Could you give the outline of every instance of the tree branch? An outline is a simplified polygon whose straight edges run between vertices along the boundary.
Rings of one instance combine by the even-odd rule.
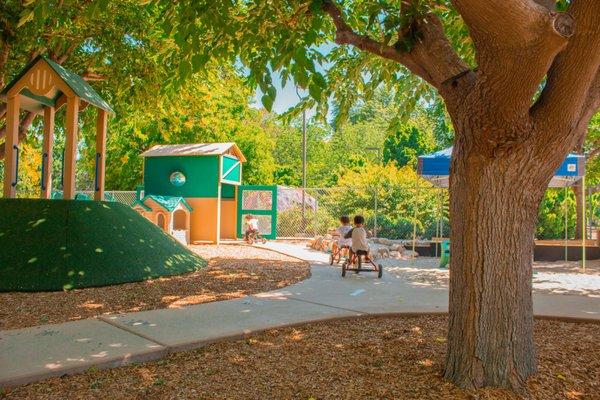
[[[330,0],[324,0],[322,9],[331,17],[336,29],[335,42],[341,45],[352,45],[364,51],[366,51],[387,59],[395,61],[403,65],[412,72],[421,77],[429,83],[435,86],[433,79],[426,71],[407,56],[407,54],[399,51],[395,48],[378,42],[366,35],[362,35],[355,32],[344,20],[341,10]]]
[[[0,88],[4,88],[5,84],[6,65],[8,60],[10,48],[9,44],[3,41],[1,42],[0,43]]]
[[[453,49],[444,33],[442,25],[437,16],[430,14],[414,21],[415,27],[420,34],[410,51],[406,52],[375,40],[366,35],[357,33],[345,22],[342,11],[338,7],[333,0],[324,0],[323,9],[330,17],[335,25],[336,31],[335,42],[341,45],[352,45],[360,49],[390,60],[398,62],[442,92],[446,89],[443,84],[459,76],[467,75],[469,68]]]
[[[600,105],[600,3],[596,0],[574,0],[569,10],[577,22],[577,29],[566,48],[556,58],[549,71],[546,85],[536,104],[532,108],[531,113],[536,124],[541,127],[540,132],[548,132],[544,137],[545,145],[558,144],[560,149],[570,149],[578,141],[578,136],[585,133],[589,120],[593,115]],[[557,136],[566,131],[570,133],[568,137]]]
[[[572,19],[568,14],[551,12],[545,5],[548,1],[542,0],[491,0],[484,1],[476,0],[453,0],[452,2],[459,12],[469,29],[475,43],[491,42],[500,43],[505,47],[524,46],[537,42],[541,31],[545,33],[552,33],[555,38],[563,41],[572,35],[573,31]]]
[[[420,36],[410,52],[410,56],[420,65],[424,67],[437,83],[436,87],[439,89],[441,95],[448,101],[455,88],[462,87],[469,89],[475,80],[475,74],[471,71],[469,67],[459,56],[453,48],[446,36],[441,22],[437,16],[433,14],[426,14],[423,19],[418,19],[415,23]],[[460,95],[464,95],[463,90]]]
[[[485,87],[486,98],[477,100],[488,102],[492,108],[503,109],[516,120],[528,116],[532,99],[557,54],[563,49],[572,33],[574,25],[572,17],[568,14],[554,12],[532,0],[491,0],[483,2],[478,0],[452,0],[468,27],[476,49],[477,73],[478,81]]]

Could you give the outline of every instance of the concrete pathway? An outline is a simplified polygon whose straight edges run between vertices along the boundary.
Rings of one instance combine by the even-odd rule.
[[[267,243],[267,248],[307,260],[312,263],[312,277],[302,282],[279,290],[233,300],[202,304],[179,309],[165,309],[101,317],[97,319],[86,320],[14,330],[0,331],[0,388],[41,380],[48,377],[80,372],[92,367],[104,368],[163,357],[169,352],[198,347],[216,340],[241,337],[260,330],[322,320],[372,314],[434,312],[446,312],[448,307],[448,292],[446,288],[433,285],[424,285],[404,280],[398,270],[388,270],[380,280],[373,273],[349,274],[342,280],[339,269],[326,265],[329,255],[307,249],[302,246],[282,243]],[[560,295],[534,295],[534,310],[537,315],[600,319],[600,298]]]

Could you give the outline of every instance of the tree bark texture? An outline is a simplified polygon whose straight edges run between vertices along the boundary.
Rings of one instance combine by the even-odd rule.
[[[532,263],[537,212],[545,187],[537,182],[550,179],[551,173],[531,179],[530,171],[535,169],[535,162],[531,158],[531,153],[525,145],[501,156],[484,155],[466,141],[458,140],[454,147],[451,179],[450,216],[452,229],[451,248],[449,329],[448,334],[448,348],[445,377],[463,387],[500,386],[520,390],[526,378],[536,371],[535,350],[533,340]]]

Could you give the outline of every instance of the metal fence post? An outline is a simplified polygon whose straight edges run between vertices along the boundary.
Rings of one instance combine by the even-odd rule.
[[[378,190],[377,186],[375,186],[374,199],[374,231],[373,236],[377,238],[378,228]]]
[[[314,236],[316,237],[318,233],[317,227],[318,221],[318,216],[317,214],[319,206],[320,199],[318,199],[319,195],[319,191],[315,189],[315,202],[314,209],[313,226]]]

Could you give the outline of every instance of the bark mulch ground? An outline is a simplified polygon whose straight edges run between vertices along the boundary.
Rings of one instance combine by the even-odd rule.
[[[471,391],[461,390],[440,377],[445,355],[445,331],[447,320],[443,315],[408,318],[386,317],[323,322],[299,327],[273,330],[236,341],[215,343],[200,349],[173,354],[162,360],[108,370],[90,370],[84,374],[48,380],[7,391],[0,398],[9,399],[311,399],[516,399],[521,397],[507,391],[490,389]],[[534,324],[540,371],[527,382],[528,398],[548,400],[557,399],[600,399],[600,325],[568,323],[540,320]]]
[[[234,298],[275,289],[292,284],[307,278],[311,274],[308,263],[267,250],[246,246],[230,245],[214,246],[205,246],[193,246],[192,250],[209,261],[207,268],[193,273],[138,282],[111,286],[55,292],[22,293],[16,292],[0,293],[0,330],[20,328],[44,324],[57,323],[93,317],[101,314],[130,312],[164,308],[173,308],[214,301]]]

